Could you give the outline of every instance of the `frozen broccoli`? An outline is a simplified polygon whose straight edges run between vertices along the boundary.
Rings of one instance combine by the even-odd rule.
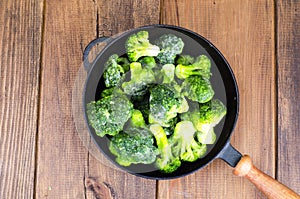
[[[102,98],[110,96],[115,90],[116,92],[116,87],[111,87],[106,89],[105,89],[100,93],[100,97]]]
[[[167,136],[169,136],[173,134],[175,129],[176,124],[180,121],[178,116],[173,118],[169,121],[168,126],[169,127],[163,127],[164,130]]]
[[[137,62],[132,62],[130,65],[131,76],[130,81],[122,83],[122,89],[123,87],[125,93],[129,95],[144,95],[148,87],[148,85],[155,82],[155,78],[154,74],[152,70],[146,68],[142,68],[142,67],[141,63]]]
[[[181,114],[181,119],[191,121],[196,129],[197,131],[196,135],[199,142],[203,143],[204,144],[212,144],[215,142],[216,138],[215,131],[214,133],[214,128],[221,120],[226,114],[227,110],[225,106],[220,100],[216,99],[213,99],[210,101],[200,105],[198,109],[196,108],[188,112]]]
[[[121,58],[120,56],[117,60],[117,63],[123,67],[125,73],[129,71],[130,69],[130,63],[127,57],[123,56]]]
[[[186,78],[182,84],[182,92],[184,96],[193,101],[196,101],[200,103],[204,103],[210,100],[211,100],[214,95],[214,91],[209,80],[200,76],[191,76],[187,78]]]
[[[154,163],[158,154],[158,150],[154,145],[154,140],[152,136],[146,136],[137,134],[133,135],[130,135],[124,132],[120,132],[120,133],[112,137],[110,141],[109,148],[112,154],[116,155],[116,162],[123,166],[129,166],[132,164],[136,164],[140,163],[145,164],[149,164]]]
[[[161,83],[166,84],[170,84],[174,82],[174,76],[175,66],[172,64],[167,64],[163,65],[161,70],[163,78],[163,82]]]
[[[123,130],[127,133],[131,135],[135,135],[138,134],[141,136],[148,136],[150,133],[148,128],[146,124],[143,116],[141,112],[142,111],[137,110],[133,110],[132,116],[131,117],[124,126]]]
[[[177,123],[173,134],[170,139],[170,144],[172,147],[172,153],[181,158],[181,160],[191,162],[195,161],[204,155],[206,151],[206,145],[198,142],[194,139],[194,135],[196,131],[191,121],[182,121],[178,123]]]
[[[195,75],[199,75],[203,77],[204,78],[209,79],[211,75],[211,70],[210,72],[211,67],[211,63],[208,57],[204,55],[201,55],[196,58],[196,59],[192,64],[186,65],[182,63],[184,62],[188,62],[185,60],[180,60],[179,63],[181,63],[177,65],[175,71],[176,76],[180,79],[184,79],[190,76]]]
[[[134,109],[138,110],[142,113],[145,123],[148,124],[149,115],[149,111],[150,107],[149,102],[150,95],[148,91],[146,94],[139,97],[137,101],[137,99],[136,97],[133,101],[132,99],[133,106],[134,104]]]
[[[156,57],[161,64],[173,64],[176,57],[176,55],[180,54],[182,52],[184,45],[184,43],[181,38],[178,37],[172,34],[164,34],[155,41],[154,43],[161,49],[159,53]]]
[[[150,126],[150,130],[154,136],[156,141],[157,147],[158,145],[159,156],[156,161],[156,164],[158,168],[162,171],[166,173],[170,173],[176,170],[181,164],[180,158],[173,155],[171,146],[163,129],[159,124],[154,124]]]
[[[104,80],[106,87],[113,87],[119,84],[119,83],[122,79],[123,76],[125,72],[122,66],[118,64],[117,59],[118,61],[118,55],[116,54],[114,54],[110,56],[108,60],[105,64],[104,66],[104,70],[103,74]]]
[[[181,113],[187,111],[188,109],[188,105],[185,100],[175,89],[164,84],[160,84],[153,86],[150,90],[150,106],[149,123],[153,124],[156,123],[162,125],[160,126],[168,127],[171,119],[177,116],[177,113]]]
[[[97,101],[93,101],[87,104],[86,109],[87,107],[87,114],[90,125],[94,128],[97,135],[102,137],[105,135],[112,135],[112,136],[117,134],[122,130],[124,125],[131,116],[133,109],[133,104],[129,100],[124,94],[124,93],[119,90],[115,90],[112,94]]]
[[[154,57],[151,57],[148,56],[141,58],[139,61],[142,65],[143,68],[152,69],[156,67],[156,62]]]
[[[194,63],[194,57],[193,57],[189,55],[179,55],[176,59],[176,64],[189,65],[190,65]]]
[[[137,61],[140,57],[147,56],[157,56],[160,51],[159,47],[150,43],[149,38],[149,33],[146,31],[140,31],[135,34],[130,35],[127,40],[125,44],[126,51],[129,59],[129,61],[133,62]]]

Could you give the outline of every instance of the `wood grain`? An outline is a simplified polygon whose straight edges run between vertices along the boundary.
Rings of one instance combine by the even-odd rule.
[[[300,157],[299,153],[300,149],[300,135],[299,131],[300,127],[300,56],[300,48],[300,1],[277,1],[277,46],[278,48],[277,53],[278,75],[278,174],[278,179],[299,193],[300,193]]]
[[[36,198],[76,198],[80,199],[85,198],[86,192],[84,181],[86,175],[87,167],[88,152],[81,143],[73,123],[71,114],[72,88],[77,71],[81,64],[83,49],[90,39],[95,37],[95,19],[96,13],[93,1],[79,1],[81,0],[67,1],[54,0],[52,1],[45,1],[44,14],[45,18],[44,23],[42,70],[40,109],[40,114],[38,134],[38,149],[36,191]]]
[[[254,164],[259,168],[271,176],[275,176],[275,136],[276,112],[274,108],[276,104],[275,79],[275,65],[274,61],[275,57],[274,32],[274,6],[273,1],[266,0],[262,1],[236,1],[232,0],[228,1],[217,1],[176,0],[178,1],[165,0],[163,3],[162,23],[178,25],[192,30],[209,39],[224,55],[231,65],[236,76],[240,94],[240,113],[236,129],[232,138],[231,143],[242,153],[252,155]],[[158,194],[159,198],[250,198],[265,198],[255,187],[245,180],[236,177],[231,174],[232,170],[223,162],[217,160],[204,169],[194,174],[178,180],[166,181],[159,182],[159,186]]]
[[[0,102],[1,106],[0,115],[0,198],[32,198],[34,194],[35,149],[36,139],[37,118],[40,67],[41,26],[42,16],[42,2],[37,0],[23,1],[16,1],[2,0],[0,3],[0,89]]]

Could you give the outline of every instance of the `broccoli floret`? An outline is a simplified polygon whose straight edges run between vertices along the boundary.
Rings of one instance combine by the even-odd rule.
[[[204,103],[210,100],[211,100],[214,95],[214,91],[209,80],[204,78],[200,76],[191,76],[187,78],[186,78],[182,84],[182,92],[184,96],[193,101],[196,101],[200,103]]]
[[[104,70],[103,74],[104,80],[106,87],[113,87],[119,84],[119,83],[122,79],[123,76],[125,72],[122,66],[118,64],[117,59],[118,61],[118,55],[116,54],[114,54],[110,56],[108,60],[105,64],[104,66]]]
[[[137,61],[140,57],[147,56],[157,56],[160,51],[159,47],[150,43],[149,39],[149,33],[146,31],[140,31],[135,34],[130,35],[126,41],[125,46],[128,57],[131,62],[133,62]]]
[[[150,106],[149,123],[153,124],[155,123],[160,124],[160,125],[165,127],[169,127],[169,123],[172,118],[176,117],[178,112],[179,113],[184,112],[188,110],[188,105],[184,97],[183,97],[172,87],[170,87],[164,84],[159,84],[152,87],[151,86],[150,93],[150,98],[149,100]]]
[[[161,50],[157,56],[158,61],[162,64],[173,64],[176,57],[176,55],[180,54],[182,52],[184,45],[184,43],[181,38],[178,37],[172,34],[164,34],[154,42],[157,46],[159,46]]]
[[[193,57],[189,55],[178,55],[177,59],[176,60],[176,64],[189,65],[193,64],[194,62],[194,57]]]
[[[154,140],[152,136],[142,136],[138,134],[132,135],[130,135],[124,132],[120,132],[120,133],[112,137],[110,141],[109,148],[112,154],[116,155],[116,162],[123,166],[129,166],[132,164],[136,164],[140,163],[145,164],[149,164],[154,163],[158,154],[158,149],[152,144],[154,144]]]
[[[152,70],[146,68],[142,68],[141,63],[137,62],[132,62],[130,65],[131,74],[131,78],[130,81],[122,83],[122,89],[123,87],[125,93],[129,95],[144,95],[146,92],[149,84],[154,83],[155,81],[155,79],[154,74]]]
[[[149,111],[150,107],[149,102],[150,95],[148,91],[145,95],[140,96],[140,99],[139,97],[137,101],[136,98],[132,101],[134,106],[134,109],[139,110],[142,114],[146,124],[148,124],[149,115]]]
[[[156,161],[156,164],[158,168],[162,171],[166,173],[170,173],[174,171],[179,167],[181,166],[181,162],[179,157],[174,156],[172,153],[171,145],[169,143],[166,135],[162,127],[158,124],[154,124],[150,126],[150,130],[154,136],[156,141],[157,147],[158,145],[159,156]]]
[[[156,67],[156,62],[154,57],[151,57],[148,56],[141,58],[139,61],[142,65],[143,68],[152,69]]]
[[[216,99],[212,99],[212,100],[203,104],[200,104],[199,109],[194,109],[188,112],[181,114],[181,119],[186,120],[188,120],[192,122],[197,131],[196,135],[199,142],[203,143],[204,144],[212,144],[215,142],[216,138],[215,131],[214,133],[214,128],[221,120],[226,114],[227,110],[225,106],[220,100]]]
[[[127,57],[122,56],[124,57],[120,57],[117,59],[117,63],[123,67],[125,73],[129,71],[130,69],[130,63],[128,59],[127,58]]]
[[[101,92],[100,97],[102,98],[110,96],[115,90],[117,88],[113,87],[111,87],[106,89],[105,89]]]
[[[112,135],[112,136],[117,134],[122,130],[124,125],[131,116],[133,109],[133,105],[125,95],[119,90],[115,90],[112,94],[97,101],[93,101],[87,104],[86,109],[87,107],[87,114],[90,125],[94,128],[97,135],[102,137],[105,135]]]
[[[175,72],[176,76],[180,79],[184,79],[190,76],[195,75],[199,75],[205,78],[209,79],[211,75],[211,70],[210,72],[211,67],[211,63],[208,57],[204,55],[199,55],[201,56],[198,56],[193,64],[187,65],[181,64],[181,63],[176,66]],[[183,59],[182,62],[184,62]]]
[[[180,121],[178,116],[173,118],[169,121],[168,125],[170,126],[166,127],[163,127],[164,130],[167,136],[169,136],[173,134],[174,132],[175,127],[178,122]]]
[[[180,157],[182,161],[183,160],[186,161],[191,162],[195,161],[204,155],[206,151],[206,145],[198,142],[194,139],[194,135],[196,131],[194,127],[192,122],[188,121],[182,121],[178,123],[177,123],[173,134],[170,139],[170,143],[172,147],[172,151],[174,155]]]
[[[162,67],[161,71],[163,75],[163,82],[161,83],[166,84],[172,84],[170,83],[174,82],[174,76],[175,66],[172,64],[166,64]]]
[[[139,110],[133,110],[132,116],[131,117],[128,121],[124,126],[123,130],[127,133],[131,135],[135,135],[138,134],[141,136],[149,136],[150,133],[148,128],[145,122],[144,118],[142,114]]]
[[[197,138],[199,142],[206,143],[214,143],[216,139],[216,136],[214,132],[214,128],[221,120],[226,114],[227,112],[226,106],[219,100],[218,99],[214,99],[206,103],[202,104],[201,104],[199,112],[200,112],[200,116],[199,123],[196,127],[199,132],[197,134]]]

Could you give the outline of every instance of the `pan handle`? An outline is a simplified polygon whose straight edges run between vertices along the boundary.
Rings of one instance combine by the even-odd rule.
[[[88,57],[93,47],[97,45],[98,44],[105,42],[110,38],[108,37],[100,37],[98,38],[97,38],[93,40],[88,44],[84,50],[83,55],[83,60],[84,68],[88,73],[91,68],[92,63],[89,61]]]
[[[228,142],[223,149],[217,157],[222,159],[231,166],[234,167],[233,173],[238,176],[245,177],[251,182],[262,192],[270,199],[300,199],[300,196],[295,192],[279,182],[263,172],[254,166],[249,156],[247,155],[242,156],[240,152],[239,152]]]
[[[235,175],[245,177],[250,181],[261,191],[269,198],[276,199],[287,199],[285,198],[294,199],[300,199],[300,196],[295,192],[279,182],[263,172],[255,167],[252,162],[249,156],[248,155],[244,155],[238,163],[234,169],[233,172]]]

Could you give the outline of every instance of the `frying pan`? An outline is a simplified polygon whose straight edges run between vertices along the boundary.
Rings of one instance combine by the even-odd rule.
[[[194,162],[188,163],[183,162],[182,166],[172,173],[163,173],[159,171],[152,166],[139,164],[127,167],[123,167],[115,162],[115,158],[110,152],[108,148],[108,137],[98,137],[93,128],[88,125],[89,132],[94,142],[101,152],[118,167],[132,174],[142,177],[160,180],[164,180],[181,177],[192,173],[204,167],[217,158],[222,159],[232,167],[234,167],[233,173],[239,176],[243,176],[248,179],[264,193],[271,198],[300,198],[296,193],[269,176],[265,174],[253,165],[249,156],[243,155],[234,148],[230,143],[230,138],[234,129],[238,117],[239,107],[239,96],[237,84],[232,70],[229,64],[219,50],[209,41],[200,35],[187,29],[181,27],[166,25],[150,25],[129,30],[112,38],[102,37],[92,41],[86,48],[83,55],[84,61],[84,67],[87,72],[87,76],[83,91],[83,105],[85,121],[88,124],[86,110],[86,104],[92,101],[99,99],[99,94],[104,88],[104,83],[102,77],[104,64],[110,55],[114,54],[123,55],[126,53],[124,44],[128,37],[134,33],[143,30],[148,31],[150,41],[166,33],[171,33],[183,39],[185,46],[182,54],[188,54],[194,56],[204,54],[208,56],[212,62],[212,77],[211,81],[217,97],[227,106],[227,113],[215,130],[217,137],[215,144],[208,146],[208,150],[204,157]],[[92,48],[99,43],[105,43],[103,48],[93,61],[90,62],[88,58]]]

